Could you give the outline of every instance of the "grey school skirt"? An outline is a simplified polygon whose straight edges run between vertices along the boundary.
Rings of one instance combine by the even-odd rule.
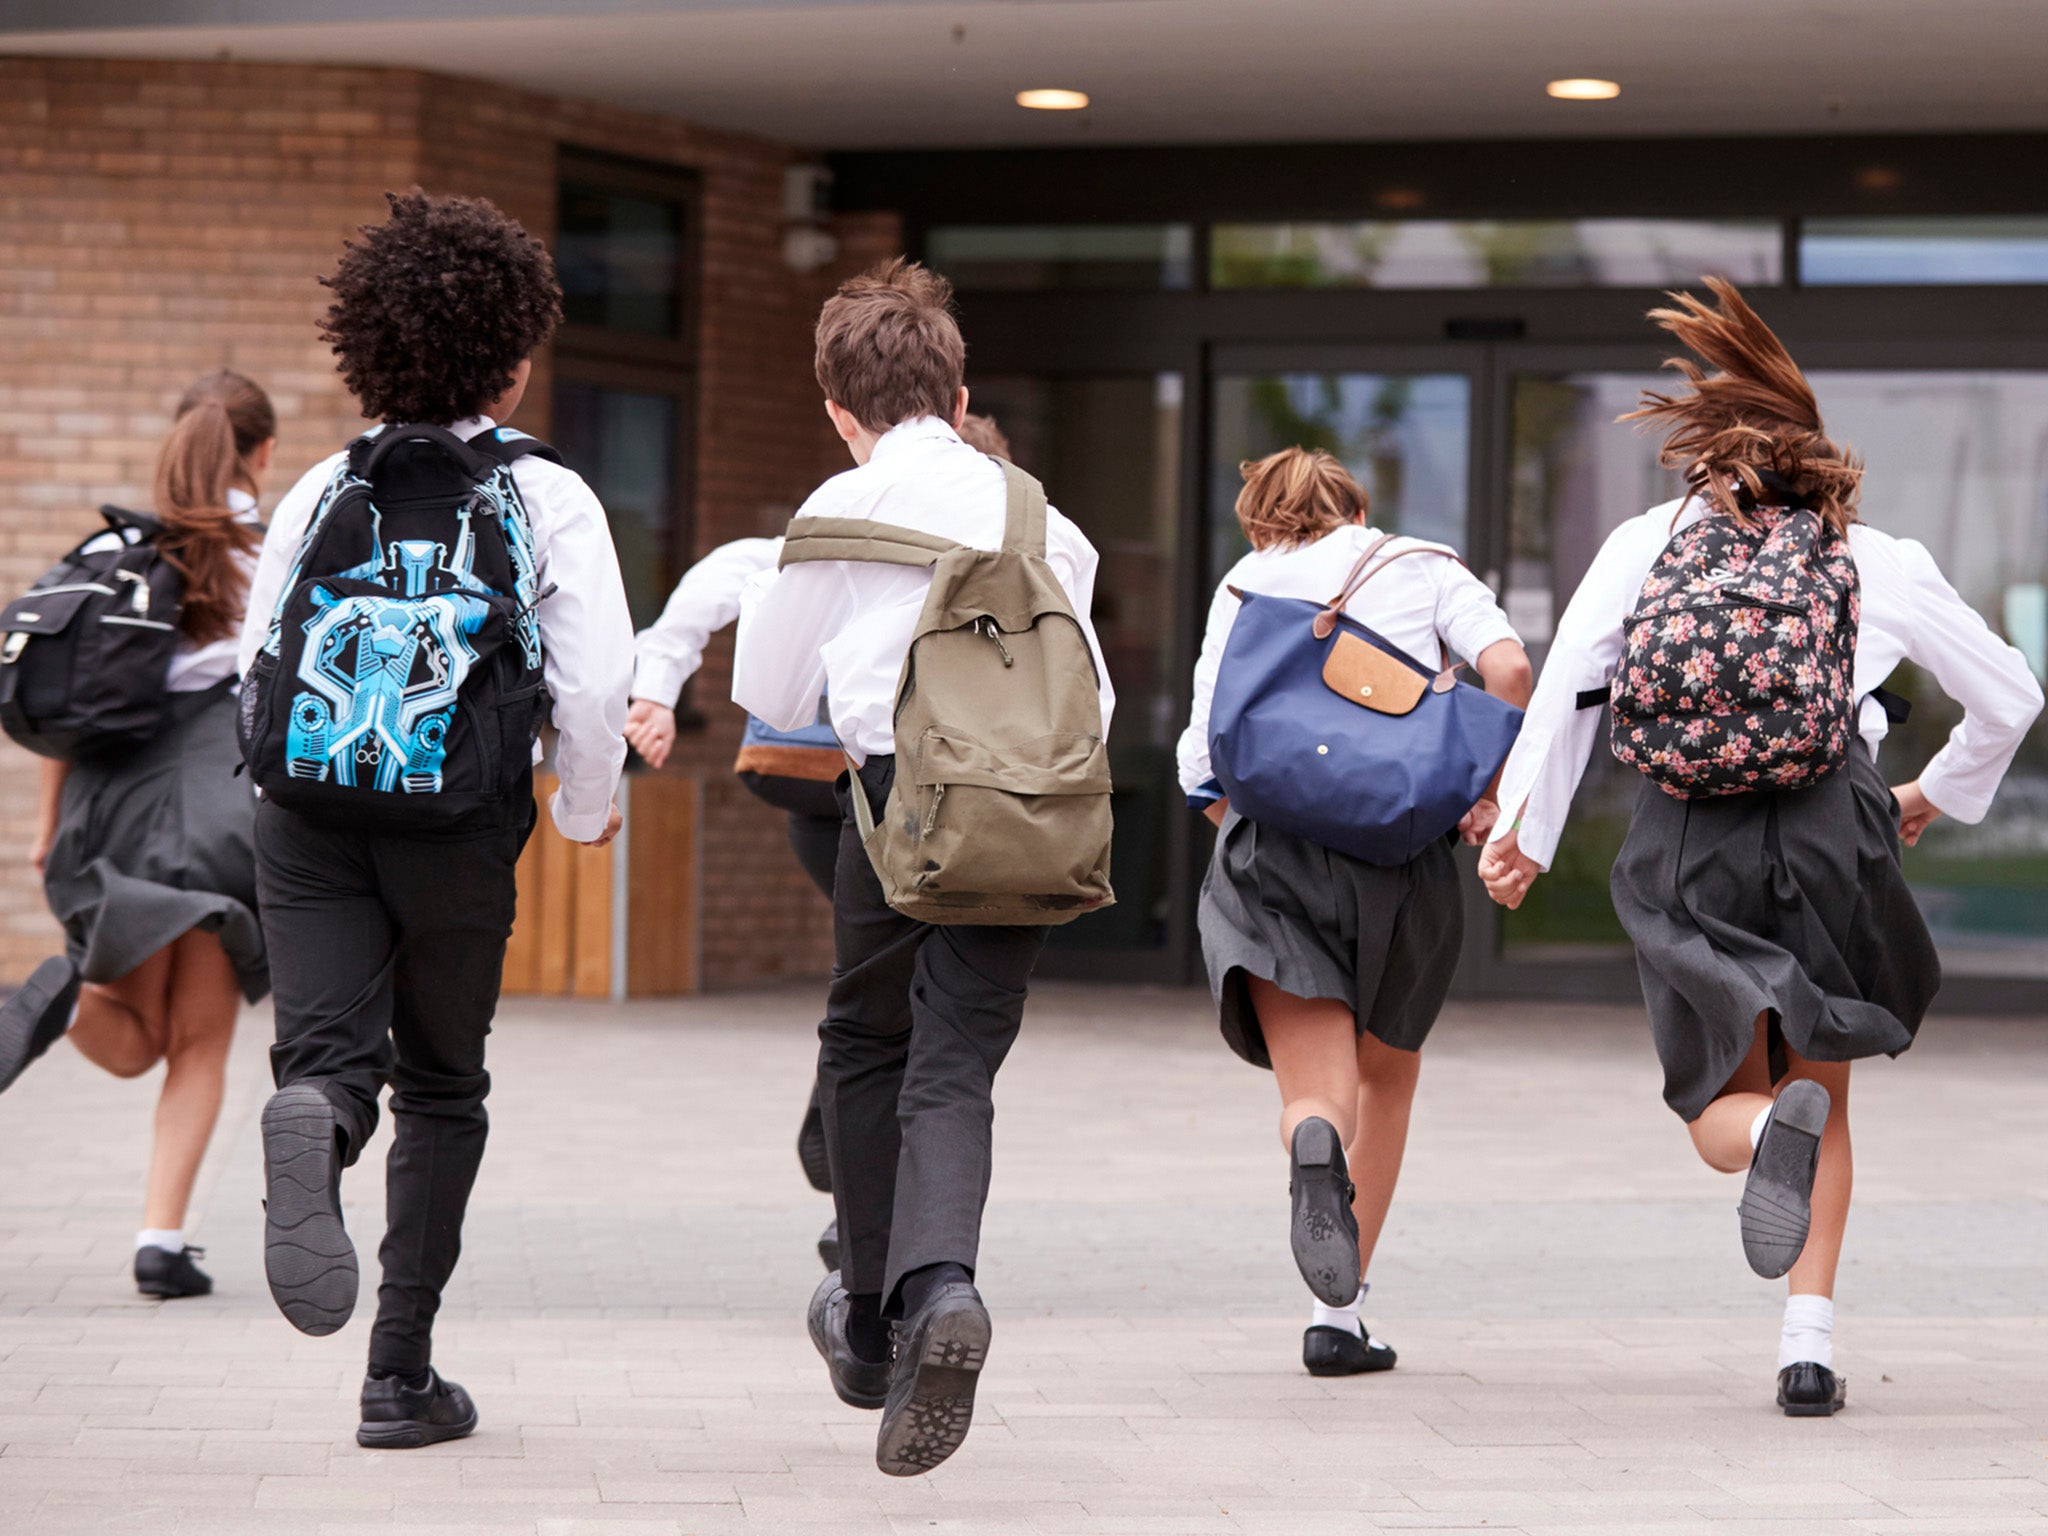
[[[1634,944],[1669,1108],[1690,1123],[1721,1093],[1755,1041],[1755,1020],[1765,1015],[1772,1080],[1783,1076],[1785,1045],[1807,1059],[1834,1063],[1908,1049],[1941,980],[1937,952],[1901,870],[1896,803],[1866,748],[1856,740],[1845,768],[1808,787],[1685,801],[1646,783],[1610,879],[1614,908]]]
[[[49,908],[65,929],[68,953],[89,982],[111,983],[195,927],[216,934],[233,965],[245,997],[253,1003],[268,994],[269,978],[255,890],[253,831],[256,803],[248,777],[235,774],[241,758],[235,735],[236,694],[230,682],[205,691],[175,695],[168,727],[149,745],[111,762],[76,764],[66,778],[57,833],[45,867],[44,886]]]
[[[1258,977],[1295,996],[1342,1001],[1354,1016],[1355,1030],[1402,1051],[1421,1048],[1447,995],[1462,942],[1463,918],[1456,865],[1449,841],[1438,842],[1404,866],[1377,867],[1233,813],[1226,814],[1200,896],[1198,928],[1223,1036],[1235,1053],[1258,1067],[1272,1066],[1246,980]]]

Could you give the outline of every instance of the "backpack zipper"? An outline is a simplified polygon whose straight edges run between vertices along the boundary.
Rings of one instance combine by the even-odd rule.
[[[939,784],[934,787],[933,798],[920,835],[920,842],[933,836],[939,810],[946,793],[946,785]]]
[[[975,620],[972,627],[976,632],[982,634],[994,644],[1006,668],[1014,666],[1014,658],[1004,644],[999,630],[994,619],[988,615]]]

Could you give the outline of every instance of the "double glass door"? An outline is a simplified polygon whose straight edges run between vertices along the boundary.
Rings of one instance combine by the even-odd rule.
[[[1620,522],[1678,494],[1677,476],[1657,464],[1658,442],[1614,421],[1659,380],[1657,347],[1556,348],[1513,343],[1449,343],[1419,348],[1219,349],[1213,354],[1201,542],[1207,590],[1244,548],[1233,513],[1241,462],[1292,444],[1330,449],[1370,490],[1376,524],[1452,545],[1495,588],[1540,672],[1557,619],[1603,540]],[[2048,675],[2048,370],[1872,366],[1861,356],[1832,367],[1825,349],[1805,350],[1828,430],[1868,462],[1861,514],[1875,528],[1923,542],[1968,603],[2024,654],[2037,676]],[[1935,823],[1905,865],[1953,977],[2048,978],[2048,731],[2031,733],[1984,824]],[[1622,991],[1630,985],[1627,942],[1613,916],[1607,880],[1642,779],[1614,762],[1602,742],[1591,755],[1554,868],[1512,915],[1478,900],[1471,906],[1464,980],[1479,987],[1568,992]],[[1880,760],[1893,783],[1912,777],[1945,739],[1959,712],[1911,665],[1891,681],[1916,704],[1911,721],[1888,738]]]

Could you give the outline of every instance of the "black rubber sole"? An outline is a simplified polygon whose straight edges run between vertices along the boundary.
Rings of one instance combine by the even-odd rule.
[[[1844,1407],[1845,1403],[1797,1404],[1786,1402],[1781,1397],[1780,1404],[1786,1417],[1830,1417]]]
[[[272,1296],[286,1319],[302,1332],[318,1337],[333,1334],[349,1321],[360,1289],[357,1255],[345,1229],[335,1191],[336,1113],[317,1085],[301,1083],[282,1088],[268,1102],[262,1116],[266,1184],[265,1269]]]
[[[376,1449],[410,1449],[466,1437],[476,1430],[479,1416],[473,1411],[466,1420],[455,1424],[432,1424],[421,1421],[362,1422],[359,1426],[356,1437],[359,1446]]]
[[[989,1315],[978,1303],[963,1301],[939,1313],[923,1336],[913,1389],[900,1410],[885,1413],[878,1437],[876,1457],[880,1471],[897,1477],[921,1475],[938,1466],[958,1450],[971,1428],[975,1392],[993,1334]]]
[[[1831,1102],[1825,1089],[1810,1080],[1796,1079],[1780,1090],[1755,1153],[1738,1209],[1744,1253],[1754,1273],[1771,1280],[1787,1275],[1804,1250],[1810,1225],[1810,1203],[1820,1144]]]
[[[165,1300],[207,1296],[212,1293],[211,1285],[201,1288],[185,1288],[153,1282],[137,1282],[138,1294],[153,1299]]]
[[[816,1191],[829,1194],[832,1188],[828,1149],[815,1090],[800,1129],[797,1145],[798,1156],[807,1180]]]
[[[11,1086],[28,1067],[55,1039],[45,1018],[65,994],[76,995],[77,971],[66,957],[53,957],[40,963],[26,981],[0,1005],[0,1092]]]
[[[1352,1188],[1335,1128],[1327,1121],[1311,1115],[1297,1126],[1292,1139],[1291,1220],[1290,1247],[1303,1279],[1316,1298],[1333,1307],[1348,1306],[1356,1300],[1361,1282],[1356,1221],[1351,1211]]]
[[[822,1231],[817,1243],[817,1252],[827,1272],[841,1269],[841,1248],[838,1232],[838,1225],[836,1219]]]

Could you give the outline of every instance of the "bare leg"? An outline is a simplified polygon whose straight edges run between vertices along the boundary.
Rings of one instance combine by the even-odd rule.
[[[1761,1013],[1756,1020],[1753,1045],[1720,1094],[1688,1128],[1700,1157],[1710,1166],[1721,1172],[1743,1172],[1749,1168],[1753,1151],[1749,1132],[1758,1115],[1768,1108],[1774,1098],[1769,1075],[1767,1020]]]
[[[238,977],[215,936],[194,930],[172,944],[166,1072],[156,1111],[154,1148],[148,1177],[143,1224],[148,1229],[182,1229],[194,1182],[219,1112],[223,1095],[226,1063],[240,1000]]]
[[[1852,1192],[1853,1164],[1847,1105],[1851,1063],[1813,1063],[1788,1050],[1788,1079],[1811,1078],[1828,1091],[1830,1101],[1810,1203],[1811,1220],[1805,1249],[1787,1276],[1789,1294],[1832,1297]]]
[[[1327,1120],[1336,1130],[1340,1141],[1349,1146],[1356,1133],[1359,1096],[1359,1070],[1352,1011],[1338,1000],[1298,998],[1259,978],[1249,979],[1251,999],[1272,1060],[1283,1107],[1279,1130],[1282,1147],[1291,1147],[1294,1130],[1301,1121],[1312,1116]]]
[[[105,985],[87,984],[81,989],[77,1019],[67,1037],[90,1062],[121,1078],[141,1076],[163,1058],[167,1039],[174,944],[156,953],[125,976]]]
[[[1368,1033],[1358,1036],[1356,1048],[1357,1102],[1356,1133],[1346,1147],[1349,1170],[1356,1187],[1352,1208],[1359,1227],[1360,1274],[1369,1274],[1371,1259],[1394,1193],[1402,1162],[1420,1066],[1420,1052],[1397,1050]]]

